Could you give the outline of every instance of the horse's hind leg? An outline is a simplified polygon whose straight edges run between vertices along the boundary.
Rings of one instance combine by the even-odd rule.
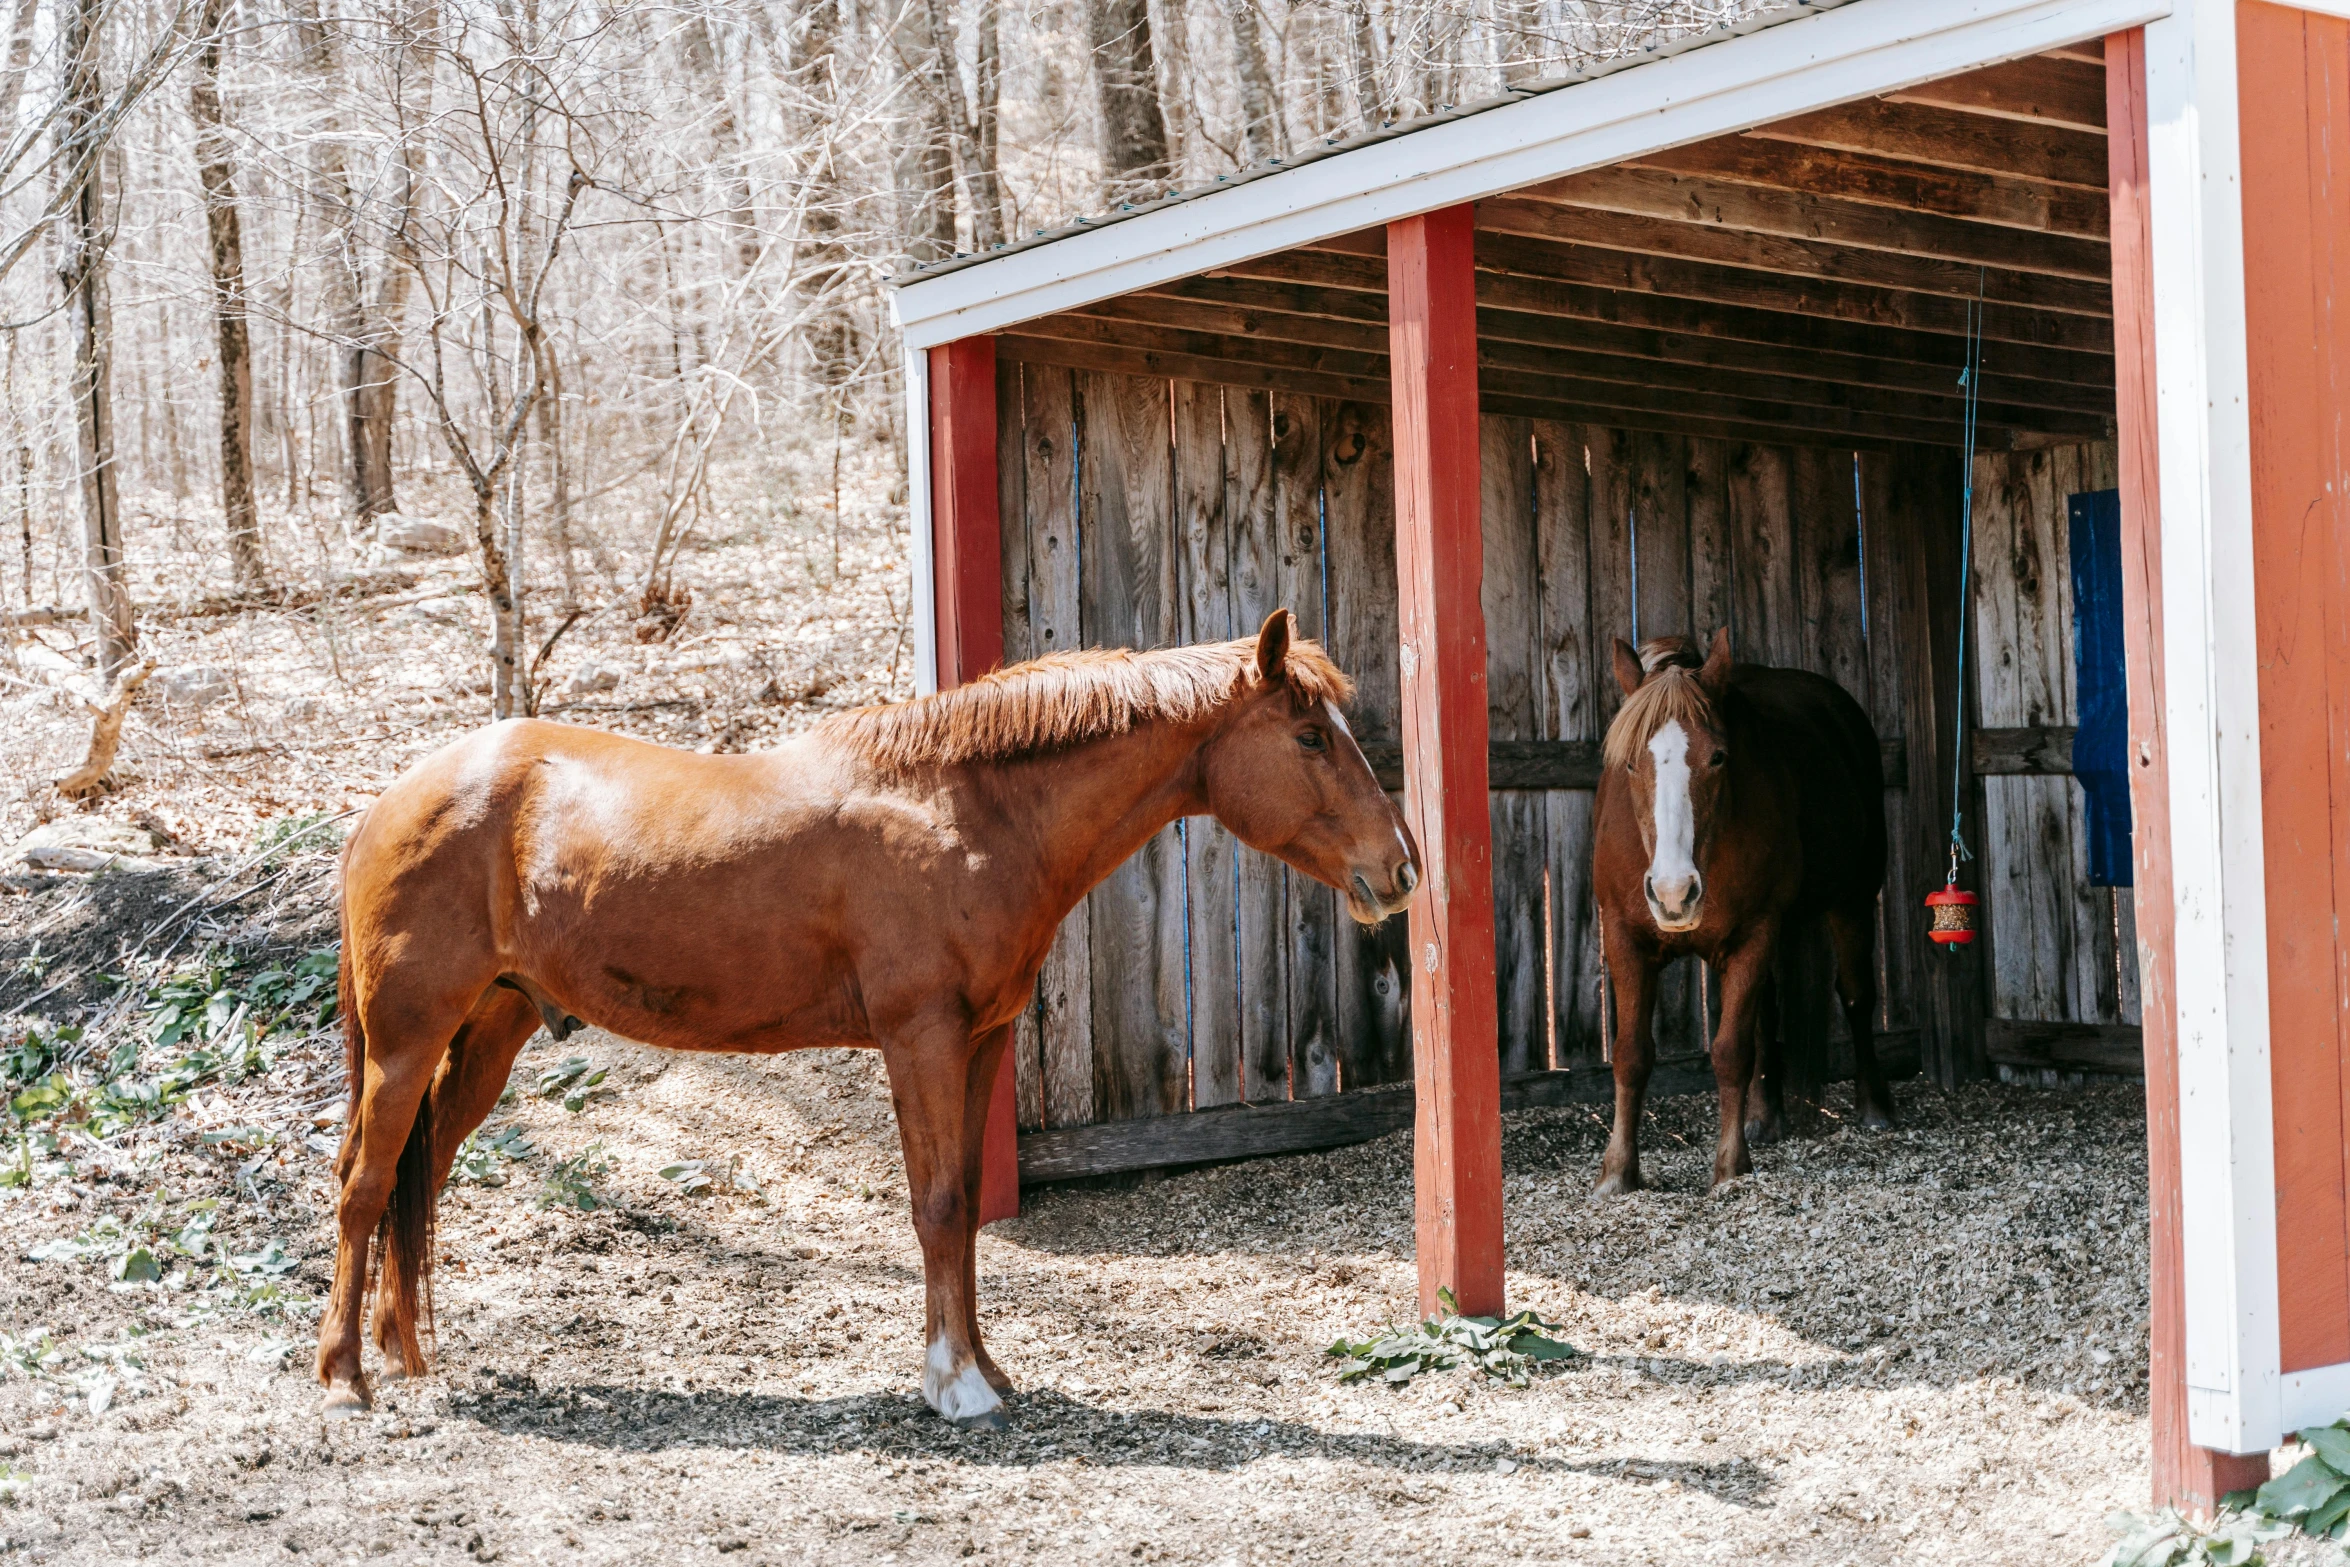
[[[1007,1026],[977,1040],[965,1091],[964,1189],[971,1239],[964,1249],[964,1304],[968,1339],[980,1374],[999,1395],[1014,1391],[1012,1380],[993,1361],[984,1344],[977,1315],[976,1259],[986,1127],[997,1072],[1008,1067],[1008,1044],[1013,1031]]]
[[[327,1413],[348,1413],[367,1407],[370,1397],[361,1361],[362,1328],[371,1244],[393,1195],[402,1162],[430,1084],[465,1013],[469,998],[451,995],[424,971],[379,976],[355,1002],[359,1013],[345,1025],[358,1030],[360,1089],[338,1160],[337,1254],[331,1300],[321,1319],[316,1374],[328,1388]]]
[[[1852,1041],[1855,1063],[1855,1109],[1862,1126],[1871,1131],[1889,1130],[1893,1125],[1893,1101],[1874,1047],[1874,1030],[1878,1003],[1873,907],[1832,911],[1825,917],[1837,965],[1837,985]]]
[[[422,1114],[432,1132],[430,1192],[437,1194],[443,1188],[460,1145],[493,1110],[508,1081],[514,1059],[541,1024],[541,1014],[530,998],[514,989],[492,986],[478,998],[456,1035],[425,1099]],[[393,1291],[378,1290],[374,1335],[385,1356],[387,1377],[399,1377],[424,1369],[406,1365],[405,1335],[395,1309],[400,1301]]]
[[[933,1409],[960,1426],[994,1429],[1005,1425],[1000,1398],[979,1367],[971,1330],[976,1314],[971,1299],[976,1208],[975,1157],[966,1156],[984,1125],[984,1101],[975,1120],[970,1113],[968,1088],[973,1072],[973,1041],[966,1021],[941,1015],[896,1032],[881,1043],[900,1129],[913,1220],[924,1256],[926,1324],[922,1391]]]

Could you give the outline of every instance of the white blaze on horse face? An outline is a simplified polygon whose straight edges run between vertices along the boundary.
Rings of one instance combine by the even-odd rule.
[[[1647,879],[1651,898],[1667,912],[1694,913],[1689,907],[1699,876],[1694,861],[1695,830],[1687,733],[1676,719],[1663,725],[1648,743],[1655,774],[1652,860]]]
[[[988,1413],[1001,1407],[1001,1400],[978,1370],[975,1362],[969,1355],[958,1355],[945,1339],[932,1341],[926,1357],[922,1385],[924,1398],[939,1415],[954,1421]]]

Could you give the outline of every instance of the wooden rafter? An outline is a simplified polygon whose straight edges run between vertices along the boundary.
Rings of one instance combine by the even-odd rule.
[[[2078,239],[2104,241],[2108,232],[2107,200],[2104,191],[1964,169],[1945,168],[1866,154],[1739,135],[1722,137],[1648,154],[1618,167],[1655,169],[1763,188]]]
[[[1526,189],[1519,195],[1573,210],[1611,213],[1692,224],[1723,231],[1753,234],[2110,286],[2109,248],[2099,241],[2025,230],[1847,200],[1663,170],[1618,166],[1574,175]]]
[[[1563,331],[1595,325],[1698,340],[1691,352],[1709,352],[1708,344],[1752,344],[1802,355],[1827,354],[1915,367],[1946,379],[1967,359],[1960,336],[1877,327],[1486,272],[1478,278],[1481,310],[1557,322]],[[1362,291],[1351,284],[1221,275],[1173,282],[1140,297],[1169,297],[1229,304],[1249,311],[1385,324],[1383,293]],[[1986,392],[2004,377],[2094,391],[2099,407],[2110,405],[2114,374],[2110,355],[2007,344],[1987,368]],[[1327,259],[1353,278],[1365,275],[1356,258],[1300,251],[1291,256],[1301,275],[1314,274]],[[2033,401],[2019,389],[2001,393],[2011,400]]]
[[[2059,183],[2102,192],[2105,186],[2106,149],[2104,136],[2060,126],[2025,124],[1923,104],[1867,100],[1774,122],[1747,133],[1754,137],[1879,156],[1951,169]]]
[[[1691,261],[1767,274],[1780,279],[1812,279],[1956,299],[1982,297],[1996,304],[2081,316],[2110,317],[2110,287],[2102,281],[2023,272],[1727,227],[1714,224],[1559,206],[1547,201],[1510,197],[1478,203],[1479,230],[1576,246]]]
[[[1964,356],[1956,343],[1938,343],[1934,357],[1918,362],[1884,354],[1823,351],[1816,347],[1793,347],[1480,306],[1479,325],[1481,342],[1719,370],[1792,377],[1954,398],[1960,395],[1954,368]],[[1304,343],[1356,350],[1380,342],[1385,322],[1305,311],[1219,302],[1213,292],[1280,287],[1237,280],[1212,280],[1173,290],[1090,304],[1077,313],[1209,332],[1240,340]],[[1991,403],[2104,415],[2111,411],[2112,392],[2096,386],[1986,375],[1981,392]]]
[[[2106,124],[2106,84],[2103,66],[2043,54],[1942,78],[1885,96],[1889,102],[1932,106],[2016,122],[2060,126],[2103,136]]]

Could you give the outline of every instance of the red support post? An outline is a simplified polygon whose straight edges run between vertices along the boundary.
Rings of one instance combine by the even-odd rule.
[[[943,691],[998,667],[1003,656],[995,347],[992,337],[973,337],[929,349],[929,391],[932,541],[936,612],[937,684]],[[1018,1215],[1016,1074],[1008,1057],[998,1070],[984,1133],[980,1223]]]
[[[2224,1495],[2268,1479],[2267,1456],[2240,1457],[2194,1446],[2188,1436],[2178,1062],[2167,758],[2163,737],[2161,545],[2143,31],[2133,28],[2106,38],[2111,214],[2128,689],[2137,926],[2140,949],[2144,1065],[2148,1106],[2151,1277],[2150,1370],[2153,1505],[2210,1514]]]
[[[1409,912],[1416,1108],[1415,1223],[1421,1311],[1436,1313],[1439,1289],[1450,1289],[1464,1315],[1500,1315],[1504,1299],[1497,1010],[1488,775],[1487,662],[1481,603],[1480,458],[1472,207],[1463,205],[1389,224],[1387,233],[1401,646],[1402,722],[1408,801],[1423,860],[1424,890]]]

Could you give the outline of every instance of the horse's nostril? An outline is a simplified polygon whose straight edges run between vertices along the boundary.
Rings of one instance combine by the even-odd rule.
[[[1362,903],[1369,908],[1376,909],[1380,908],[1380,902],[1374,894],[1365,876],[1358,871],[1352,878],[1354,887]]]
[[[1418,884],[1419,878],[1416,868],[1407,861],[1399,869],[1396,875],[1396,880],[1402,891],[1408,894],[1415,890]]]

